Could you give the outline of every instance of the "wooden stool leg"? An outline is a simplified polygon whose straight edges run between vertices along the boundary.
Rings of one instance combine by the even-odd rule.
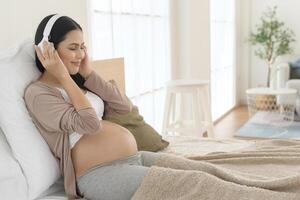
[[[183,94],[181,93],[178,94],[177,104],[179,108],[178,107],[179,113],[178,111],[177,121],[179,125],[182,125],[183,123],[183,119],[184,121],[183,116],[183,112],[184,114],[183,109],[184,106],[183,101]]]
[[[171,106],[171,93],[167,88],[166,95],[164,109],[163,125],[162,130],[162,134],[168,135],[167,134],[167,128],[170,122],[170,118]]]
[[[211,108],[209,94],[208,90],[208,86],[204,86],[200,89],[199,90],[199,99],[201,100],[204,116],[205,121],[208,122],[208,127],[207,129],[208,137],[214,137],[213,122],[212,123]]]
[[[203,133],[201,133],[201,117],[200,115],[201,111],[199,103],[200,101],[197,89],[192,93],[193,98],[193,102],[192,106],[193,110],[192,110],[194,121],[193,119],[194,124],[194,128],[196,131],[195,135],[199,135],[203,136]]]
[[[171,120],[170,124],[172,124],[176,123],[176,118],[177,116],[176,117],[177,103],[176,105],[177,98],[177,94],[175,93],[170,94],[172,95],[171,98]]]
[[[167,130],[169,126],[171,128],[173,129],[175,127],[176,117],[176,93],[172,92],[171,94],[170,107],[171,109],[169,117],[169,122],[167,126]],[[171,130],[172,135],[175,135],[176,132],[173,130],[172,132]]]

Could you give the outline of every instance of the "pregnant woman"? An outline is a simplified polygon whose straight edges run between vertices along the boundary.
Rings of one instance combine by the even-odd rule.
[[[59,161],[62,174],[64,178],[65,191],[70,199],[74,199],[80,196],[90,199],[130,199],[140,184],[154,160],[157,154],[149,152],[138,152],[135,138],[128,130],[116,124],[101,119],[103,114],[112,112],[121,114],[131,112],[131,102],[112,84],[103,80],[90,66],[87,50],[84,41],[82,29],[74,20],[66,16],[51,15],[44,18],[38,26],[35,37],[36,65],[42,73],[38,80],[30,84],[26,89],[24,97],[29,112],[36,126],[49,146],[52,152]]]

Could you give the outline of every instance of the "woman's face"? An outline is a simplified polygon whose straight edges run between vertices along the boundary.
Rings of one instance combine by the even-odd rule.
[[[64,40],[58,44],[57,51],[62,61],[66,67],[69,73],[69,74],[73,75],[77,73],[78,73],[81,62],[84,58],[85,56],[84,47],[85,49],[84,43],[83,34],[81,30],[73,30],[66,34],[65,40]]]

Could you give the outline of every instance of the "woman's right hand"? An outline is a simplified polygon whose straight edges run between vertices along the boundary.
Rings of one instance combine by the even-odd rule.
[[[62,81],[69,76],[70,76],[68,71],[66,67],[60,58],[57,51],[56,50],[53,45],[53,43],[51,43],[44,41],[43,44],[43,51],[37,46],[35,44],[35,49],[38,57],[47,72],[48,72],[55,77],[58,81]]]

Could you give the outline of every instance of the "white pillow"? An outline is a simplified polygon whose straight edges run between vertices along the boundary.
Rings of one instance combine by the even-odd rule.
[[[16,199],[21,200],[27,200],[27,192],[28,192],[26,180],[24,176],[18,163],[13,156],[10,148],[7,142],[5,137],[2,132],[1,127],[0,130],[0,183],[0,191],[1,199],[8,200]]]
[[[34,125],[27,111],[23,97],[25,88],[30,82],[35,80],[39,77],[40,73],[35,66],[34,49],[32,40],[27,40],[20,45],[10,49],[0,55],[0,72],[1,76],[0,81],[0,125],[10,145],[14,155],[20,164],[28,184],[28,195],[29,199],[33,199],[37,197],[48,188],[61,176],[58,162],[52,154],[47,144]]]

